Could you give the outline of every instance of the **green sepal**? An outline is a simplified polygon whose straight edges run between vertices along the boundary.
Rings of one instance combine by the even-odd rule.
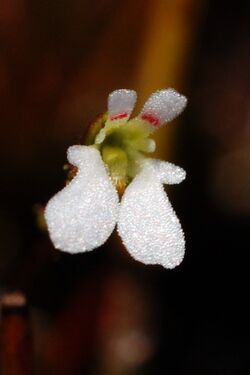
[[[95,142],[96,135],[100,132],[100,130],[104,127],[107,120],[107,113],[106,113],[99,115],[89,126],[87,132],[85,140],[85,144],[88,145],[93,145]]]

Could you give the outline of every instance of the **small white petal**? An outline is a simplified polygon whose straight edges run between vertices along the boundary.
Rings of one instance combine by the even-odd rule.
[[[187,98],[177,92],[173,89],[165,89],[156,92],[152,94],[146,102],[139,116],[141,119],[149,123],[156,128],[162,126],[163,124],[172,120],[176,117],[183,111],[185,107],[187,102]]]
[[[135,259],[146,264],[160,264],[167,268],[173,268],[181,263],[184,255],[185,245],[184,234],[179,221],[169,201],[161,183],[153,166],[146,163],[140,174],[135,177],[126,190],[121,201],[118,223],[118,231],[127,250]]]
[[[105,242],[112,232],[116,224],[119,206],[119,201],[117,192],[112,184],[100,155],[99,151],[92,147],[86,146],[73,146],[68,149],[68,159],[70,163],[78,167],[78,173],[70,183],[62,190],[55,195],[48,203],[45,210],[45,217],[48,227],[50,236],[53,243],[56,248],[67,252],[74,253],[92,250]]]
[[[156,159],[146,159],[145,163],[147,163],[151,164],[154,168],[157,175],[160,181],[165,184],[178,184],[182,182],[186,177],[186,173],[185,170],[178,166],[172,163]]]
[[[127,121],[134,108],[136,102],[137,96],[136,92],[133,90],[123,89],[119,89],[121,90],[116,90],[112,92],[109,96],[108,101],[108,106],[109,120],[113,121],[116,120],[122,120]]]

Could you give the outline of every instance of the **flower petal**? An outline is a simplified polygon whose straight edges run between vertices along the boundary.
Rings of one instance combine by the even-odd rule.
[[[121,90],[116,90],[112,92],[109,96],[108,101],[108,106],[109,120],[112,121],[127,121],[133,109],[136,102],[137,96],[136,92],[133,90],[123,89],[119,89]]]
[[[147,264],[160,264],[167,268],[173,268],[181,263],[184,255],[185,245],[184,234],[179,221],[170,203],[161,183],[153,166],[147,162],[140,174],[136,176],[127,188],[122,198],[118,222],[118,231],[129,253],[137,260]]]
[[[146,102],[139,116],[140,119],[148,123],[154,127],[157,128],[163,125],[163,124],[172,120],[180,114],[184,109],[186,105],[187,101],[186,97],[180,94],[173,89],[165,89],[156,92],[152,94]]]
[[[68,159],[70,163],[78,167],[78,172],[75,178],[62,190],[55,195],[48,203],[45,210],[45,217],[48,227],[50,236],[54,246],[58,249],[72,253],[87,251],[91,250],[103,244],[111,234],[116,224],[118,214],[119,204],[118,194],[112,184],[100,155],[99,151],[92,147],[86,146],[73,146],[68,149]]]
[[[151,164],[155,170],[156,173],[159,180],[164,184],[178,184],[182,182],[186,177],[186,173],[185,170],[178,166],[172,163],[156,159],[146,159],[145,162]]]

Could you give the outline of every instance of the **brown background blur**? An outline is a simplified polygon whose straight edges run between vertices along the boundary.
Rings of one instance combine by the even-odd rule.
[[[73,374],[116,375],[139,374],[242,375],[250,373],[249,344],[249,311],[247,306],[249,290],[250,139],[249,84],[250,48],[249,19],[250,9],[248,1],[184,0],[93,1],[85,0],[36,1],[28,0],[0,0],[0,122],[1,126],[0,149],[1,172],[0,221],[0,290],[23,290],[29,301],[33,351],[34,374],[68,375]],[[43,204],[64,185],[65,174],[62,169],[68,146],[83,141],[87,125],[97,114],[105,111],[108,93],[117,88],[132,88],[138,92],[138,110],[153,90],[172,86],[189,98],[188,108],[178,121],[159,131],[156,137],[158,146],[156,155],[178,164],[187,170],[187,179],[182,185],[167,190],[185,230],[187,242],[186,256],[182,265],[175,270],[167,271],[157,266],[144,266],[131,259],[114,236],[101,248],[90,253],[71,256],[54,250],[46,235],[38,230],[35,213],[37,204]]]

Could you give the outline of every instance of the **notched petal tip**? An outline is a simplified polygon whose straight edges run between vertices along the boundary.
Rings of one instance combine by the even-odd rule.
[[[182,168],[172,163],[157,159],[146,159],[145,163],[152,165],[159,180],[164,184],[178,184],[185,180],[186,176],[186,171]]]
[[[73,145],[75,146],[70,146],[67,151],[67,158],[70,164],[79,167],[79,166],[85,164],[83,163],[88,163],[89,160],[95,161],[99,158],[99,153],[94,147],[90,146],[78,145]]]
[[[114,90],[109,96],[108,101],[108,106],[109,120],[112,121],[120,120],[124,120],[126,121],[130,116],[130,115],[134,108],[137,99],[137,95],[135,91],[134,90],[124,89]]]
[[[146,102],[139,116],[142,120],[147,122],[153,126],[153,127],[157,128],[168,122],[172,120],[180,114],[184,109],[187,103],[187,98],[171,88],[167,89],[160,90],[152,94]]]

